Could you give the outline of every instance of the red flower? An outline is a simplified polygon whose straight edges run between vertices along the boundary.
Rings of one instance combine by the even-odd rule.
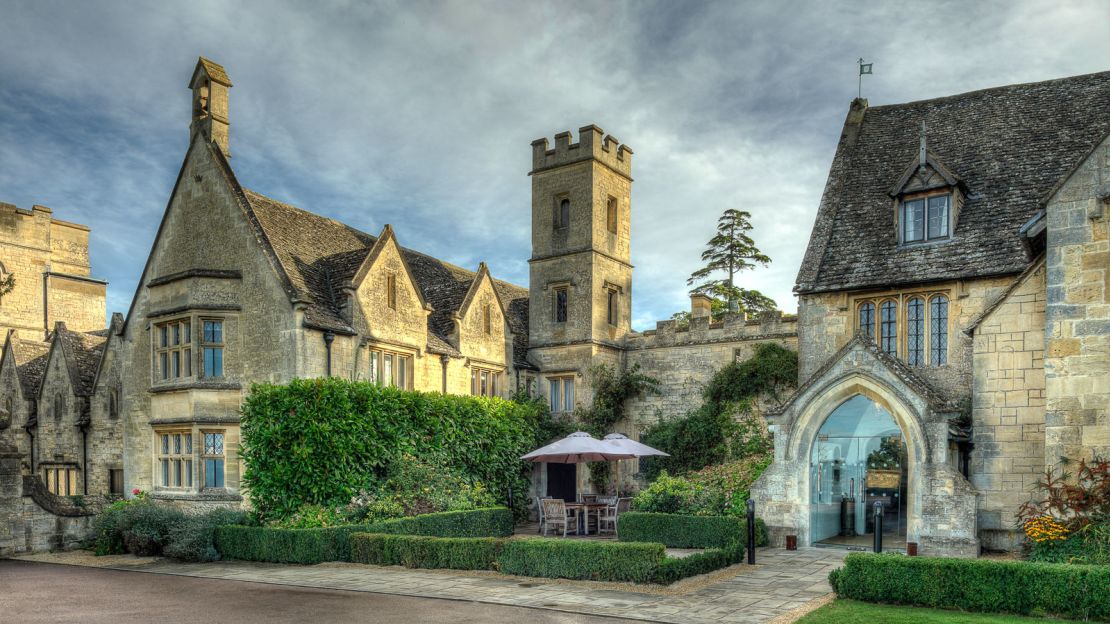
[[[138,488],[134,488],[132,491],[132,494],[135,495],[139,495],[141,492],[142,491]]]

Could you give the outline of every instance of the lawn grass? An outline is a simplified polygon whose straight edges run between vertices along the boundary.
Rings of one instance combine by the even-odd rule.
[[[989,614],[942,610],[918,607],[875,604],[843,599],[839,599],[810,613],[798,620],[798,624],[872,624],[880,622],[887,624],[958,624],[1044,624],[1070,622],[1064,620],[1028,617],[998,614]]]

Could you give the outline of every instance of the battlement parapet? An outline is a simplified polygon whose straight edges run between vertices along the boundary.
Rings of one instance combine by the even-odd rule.
[[[675,320],[658,321],[656,329],[642,332],[634,332],[625,337],[623,348],[630,351],[663,347],[690,346],[728,342],[740,342],[797,337],[797,315],[784,315],[780,312],[763,313],[749,320],[744,314],[726,314],[719,321],[711,321],[709,317],[692,317],[688,328],[680,327]]]
[[[567,131],[555,135],[555,149],[549,149],[549,143],[547,138],[538,139],[532,142],[533,154],[533,167],[532,174],[545,170],[587,160],[596,160],[624,176],[631,177],[632,150],[626,145],[621,144],[613,135],[606,135],[602,129],[592,124],[579,128],[579,142],[571,143],[571,132]]]

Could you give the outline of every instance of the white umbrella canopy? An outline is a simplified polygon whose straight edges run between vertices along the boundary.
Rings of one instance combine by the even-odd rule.
[[[605,436],[602,442],[617,450],[619,452],[629,453],[635,457],[658,456],[662,456],[669,457],[669,454],[634,440],[628,438],[622,434],[616,433],[612,433]]]
[[[521,457],[521,459],[537,462],[562,463],[576,463],[600,461],[608,461],[635,458],[635,455],[617,448],[610,444],[597,439],[585,432],[577,431],[564,438],[533,451]]]

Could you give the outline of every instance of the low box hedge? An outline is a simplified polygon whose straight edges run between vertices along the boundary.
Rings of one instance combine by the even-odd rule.
[[[351,561],[350,536],[355,533],[409,534],[444,537],[502,537],[512,534],[513,522],[511,510],[502,507],[466,511],[437,513],[383,521],[371,524],[309,529],[287,529],[264,527],[225,526],[216,528],[215,547],[223,558],[281,563],[315,564],[327,561]]]
[[[746,523],[745,519],[728,516],[698,516],[630,511],[621,514],[618,519],[618,535],[621,542],[659,542],[670,548],[724,548],[735,542],[746,544],[747,540]],[[756,520],[756,544],[761,547],[768,543],[766,528],[761,519]]]
[[[538,577],[605,581],[652,582],[665,555],[664,545],[657,543],[633,543],[527,538],[506,540],[499,559],[500,571],[507,574]]]
[[[725,548],[707,550],[701,553],[690,554],[684,557],[665,557],[656,571],[655,580],[661,584],[669,584],[688,577],[704,574],[743,562],[745,548],[744,544],[735,544]]]
[[[370,532],[376,533],[466,538],[475,537],[506,537],[512,535],[514,528],[514,521],[512,511],[505,507],[492,507],[468,511],[446,512],[434,513],[382,521],[372,524]]]
[[[412,568],[479,570],[496,569],[495,563],[503,547],[504,539],[488,537],[468,538],[443,538],[423,536],[357,533],[351,537],[351,562],[378,565],[399,565]]]
[[[1001,561],[919,557],[908,557],[898,554],[853,553],[847,556],[844,567],[830,572],[829,581],[838,596],[869,602],[902,604],[985,612],[1058,615],[1076,619],[1110,620],[1110,566],[1053,564],[1018,561]]]

